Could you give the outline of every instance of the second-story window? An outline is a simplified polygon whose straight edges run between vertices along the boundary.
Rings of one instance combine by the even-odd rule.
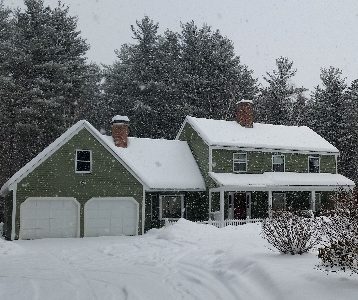
[[[273,155],[272,158],[272,171],[275,172],[285,172],[285,156],[283,155]]]
[[[247,153],[234,153],[233,156],[233,172],[238,173],[242,173],[247,172]]]
[[[311,173],[320,173],[320,158],[315,156],[309,156],[308,159],[308,172]]]
[[[92,151],[90,150],[76,150],[75,168],[75,172],[78,173],[91,173],[92,169]]]

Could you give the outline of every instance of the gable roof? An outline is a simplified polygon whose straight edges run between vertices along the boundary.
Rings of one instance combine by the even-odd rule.
[[[128,148],[125,149],[116,147],[111,137],[103,135],[86,120],[81,120],[68,129],[68,130],[42,151],[17,172],[4,184],[0,190],[0,195],[3,194],[13,186],[24,178],[55,152],[81,130],[85,128],[140,182],[142,183],[145,189],[192,190],[205,190],[205,184],[197,165],[186,142],[180,141],[158,140],[130,138]],[[151,174],[156,171],[161,174]],[[141,149],[141,147],[147,147],[147,149]]]
[[[261,149],[280,150],[325,153],[339,154],[339,150],[311,129],[305,126],[293,126],[275,125],[258,123],[254,123],[252,128],[246,128],[242,126],[235,121],[230,121],[199,118],[187,116],[182,127],[182,129],[187,122],[193,127],[209,146],[235,147]],[[178,135],[180,135],[181,130]]]
[[[128,137],[128,147],[124,148],[116,147],[111,136],[103,136],[106,142],[113,150],[147,185],[152,190],[158,189],[179,190],[205,190],[205,184],[194,158],[186,141],[158,139],[140,138]]]

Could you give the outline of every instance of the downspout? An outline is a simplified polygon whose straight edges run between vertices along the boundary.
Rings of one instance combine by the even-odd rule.
[[[144,234],[145,224],[145,188],[143,185],[143,192],[142,207],[142,235]]]
[[[16,207],[17,203],[16,200],[17,188],[17,184],[16,184],[13,189],[13,201],[12,206],[13,204],[12,211],[12,219],[11,236],[11,240],[14,240],[16,236]]]

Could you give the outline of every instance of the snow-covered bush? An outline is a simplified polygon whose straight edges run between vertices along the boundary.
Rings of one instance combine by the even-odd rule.
[[[308,251],[318,244],[320,240],[319,223],[317,219],[303,216],[296,212],[283,211],[273,213],[272,218],[265,219],[262,224],[262,235],[271,245],[282,253],[295,255],[296,254],[302,254]]]
[[[322,227],[322,233],[325,237],[325,246],[319,249],[319,257],[322,263],[321,267],[331,271],[342,270],[344,271],[349,270],[358,274],[358,193],[356,190],[354,193],[341,191],[335,198],[335,207],[333,211],[328,212]]]

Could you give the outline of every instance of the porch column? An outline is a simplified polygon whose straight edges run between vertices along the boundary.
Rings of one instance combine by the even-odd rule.
[[[221,223],[221,227],[224,227],[224,192],[222,189],[220,192],[220,209]]]
[[[272,216],[272,191],[268,191],[268,210],[269,218],[273,217]]]
[[[315,191],[311,191],[311,208],[314,213],[316,210],[316,195]]]
[[[212,202],[211,204],[212,200],[212,194],[210,188],[209,191],[209,220],[210,220],[211,206]]]

